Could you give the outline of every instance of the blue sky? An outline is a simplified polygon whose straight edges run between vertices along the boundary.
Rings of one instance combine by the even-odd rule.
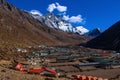
[[[90,30],[91,30],[98,27],[102,29],[102,30],[106,30],[108,28],[113,24],[118,21],[119,21],[120,17],[120,0],[7,0],[11,3],[19,8],[23,10],[29,11],[33,10],[37,10],[43,14],[45,14],[51,11],[52,12],[56,14],[62,14],[62,16],[64,16],[66,20],[67,20],[72,23],[72,24],[76,26],[81,25]],[[52,7],[53,10],[48,9],[48,7],[52,4],[54,4],[55,5],[55,8],[53,8],[54,6],[52,6]]]

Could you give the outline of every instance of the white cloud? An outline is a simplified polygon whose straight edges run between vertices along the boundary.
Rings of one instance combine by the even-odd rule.
[[[53,3],[49,5],[47,9],[49,12],[53,12],[54,10],[55,8],[56,10],[56,5]]]
[[[67,15],[68,16],[64,15],[63,18],[64,20],[68,21],[69,20],[69,16]]]
[[[69,17],[69,15],[66,16],[65,14],[63,17],[63,19],[72,23],[79,23],[83,22],[83,19],[81,15],[73,16]]]
[[[62,6],[58,3],[56,1],[56,9],[60,12],[66,12],[67,11],[67,7],[66,6]]]
[[[56,9],[57,11],[62,12],[66,12],[67,11],[67,7],[65,6],[63,6],[56,2],[56,3],[49,4],[48,9],[47,7],[47,11],[52,12]]]
[[[30,13],[35,14],[37,14],[41,16],[43,15],[40,11],[36,10],[31,10]]]
[[[49,7],[48,5],[47,11],[52,12],[55,10],[56,10],[60,13],[59,14],[63,16],[63,19],[69,22],[74,23],[80,23],[84,22],[84,18],[83,20],[82,15],[72,16],[71,17],[68,15],[66,15],[67,10],[67,6],[60,5],[58,2],[54,2],[56,3],[49,4]]]
[[[69,22],[73,22],[74,23],[78,22],[79,23],[83,21],[83,19],[81,15],[77,15],[79,16],[73,16],[69,18]]]

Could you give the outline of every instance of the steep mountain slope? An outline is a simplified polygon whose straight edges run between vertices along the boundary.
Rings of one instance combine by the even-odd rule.
[[[86,46],[96,48],[107,49],[116,50],[120,50],[120,21],[119,21],[113,25],[108,29],[100,35],[97,37],[87,42]]]
[[[63,19],[61,16],[53,14],[54,13],[49,13],[45,15],[42,16],[36,13],[32,13],[31,11],[31,15],[36,19],[45,24],[49,27],[50,27],[54,29],[63,30],[61,31],[67,32],[76,33],[82,35],[85,33],[86,33],[90,30],[88,30],[82,26],[73,27],[72,24],[71,24]]]
[[[60,45],[73,44],[77,44],[84,41],[84,38],[80,36],[73,34],[69,34],[58,30],[54,30],[41,23],[37,20],[36,20],[26,12],[22,11],[15,7],[11,4],[9,3],[5,0],[0,0],[0,47],[11,47],[22,46],[20,47],[31,45],[39,44],[54,45]]]

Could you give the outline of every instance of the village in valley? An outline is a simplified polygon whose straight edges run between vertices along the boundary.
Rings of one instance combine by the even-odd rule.
[[[114,80],[116,77],[116,80],[118,79],[117,76],[119,75],[113,74],[113,73],[117,73],[119,72],[120,64],[120,53],[116,51],[112,51],[108,50],[109,51],[104,50],[92,49],[94,50],[87,48],[85,49],[81,46],[75,46],[77,47],[69,46],[60,47],[58,46],[52,46],[41,45],[37,46],[29,46],[26,48],[14,48],[13,51],[15,54],[25,56],[23,57],[15,58],[12,62],[12,69],[22,73],[23,74],[31,74],[45,76],[55,78],[65,78],[69,80],[70,79],[75,79],[79,78],[84,78],[79,80],[85,80],[83,79],[90,80],[91,80],[93,78],[95,80],[99,79],[104,80]],[[110,72],[112,71],[113,72],[111,74]],[[91,78],[91,79],[87,79],[87,78]],[[103,73],[105,74],[102,74]]]
[[[0,80],[120,80],[120,22],[119,18],[120,12],[120,0],[73,0],[75,1],[69,0],[28,0],[12,0],[0,0]]]

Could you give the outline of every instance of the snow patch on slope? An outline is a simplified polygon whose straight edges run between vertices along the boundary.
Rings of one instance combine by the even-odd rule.
[[[76,32],[82,31],[79,33],[82,35],[90,31],[82,26],[77,26],[76,28]]]

